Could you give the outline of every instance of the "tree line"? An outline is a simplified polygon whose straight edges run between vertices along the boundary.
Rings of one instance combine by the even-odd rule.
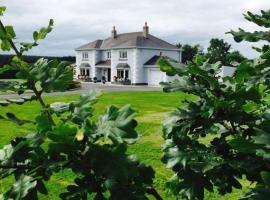
[[[75,62],[75,57],[73,56],[67,56],[59,57],[47,56],[43,58],[45,58],[49,60],[58,59],[56,60],[63,61],[67,61],[73,63]],[[11,63],[12,59],[15,56],[13,55],[0,55],[0,68],[7,64]],[[1,74],[0,75],[0,79],[10,79],[15,78],[15,76],[17,72],[16,70],[9,70]],[[34,63],[43,56],[36,56],[28,55],[24,55],[22,59],[29,63]]]
[[[209,60],[210,63],[215,63],[219,61],[220,61],[222,65],[229,66],[235,66],[243,61],[247,59],[238,51],[232,49],[231,44],[230,44],[226,42],[222,39],[216,38],[212,38],[210,41],[209,45],[206,52],[204,52],[204,50],[202,46],[198,44],[194,45],[186,44],[181,44],[179,43],[175,46],[182,49],[182,62],[186,64],[191,61],[192,61],[195,56],[198,55],[204,56],[205,58]]]

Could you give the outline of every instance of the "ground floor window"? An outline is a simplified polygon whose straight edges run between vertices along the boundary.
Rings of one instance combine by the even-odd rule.
[[[117,77],[120,78],[125,79],[129,79],[129,70],[125,69],[117,69]]]
[[[86,69],[82,68],[80,70],[80,75],[83,76],[90,76],[90,69]]]

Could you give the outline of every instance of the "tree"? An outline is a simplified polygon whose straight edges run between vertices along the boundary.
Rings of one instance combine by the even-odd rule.
[[[246,58],[238,51],[232,51],[234,52],[230,52],[227,57],[227,61],[229,64],[230,65],[236,65],[242,62],[247,59],[248,58]]]
[[[29,50],[38,45],[39,40],[44,39],[53,27],[53,20],[50,20],[49,25],[33,33],[33,42],[26,43],[22,42],[19,46],[14,44],[15,32],[12,26],[4,26],[0,19],[0,49],[7,51],[14,50],[16,54],[9,65],[5,65],[1,71],[15,69],[19,72],[15,76],[26,81],[17,85],[9,83],[0,83],[0,90],[14,90],[21,94],[26,90],[32,90],[35,95],[27,97],[21,97],[17,99],[8,99],[0,102],[0,106],[8,106],[12,104],[23,104],[30,101],[38,101],[41,107],[39,115],[34,120],[20,119],[13,113],[8,113],[4,116],[0,116],[0,120],[10,120],[24,128],[24,124],[32,124],[35,128],[28,135],[15,138],[0,150],[0,180],[13,176],[14,184],[0,195],[0,199],[7,200],[14,199],[33,200],[38,199],[40,193],[47,195],[48,193],[45,182],[49,181],[51,176],[66,168],[72,171],[75,177],[74,182],[67,186],[67,190],[60,194],[60,199],[79,199],[86,200],[90,195],[96,200],[105,200],[148,199],[147,195],[151,195],[157,199],[162,199],[152,186],[154,173],[152,168],[143,164],[134,156],[127,153],[128,146],[136,142],[139,138],[136,128],[137,122],[133,119],[135,112],[131,107],[127,106],[120,108],[113,106],[108,107],[102,116],[97,116],[98,120],[93,120],[93,107],[100,92],[92,91],[88,94],[82,95],[77,102],[58,102],[47,105],[42,96],[44,92],[59,91],[65,91],[72,80],[73,72],[68,62],[54,60],[40,59],[32,65],[24,61],[22,55]],[[0,17],[6,8],[0,6]],[[40,82],[41,89],[36,88],[37,82]]]
[[[208,48],[207,49],[208,53],[207,51],[206,58],[210,60],[209,61],[210,63],[214,63],[219,61],[224,65],[228,65],[228,59],[227,59],[230,53],[229,52],[231,48],[231,45],[224,41],[223,39],[214,38],[210,40],[210,44]]]
[[[250,192],[244,194],[243,199],[256,200],[268,200],[270,195],[270,114],[270,84],[269,80],[270,70],[270,49],[267,45],[257,50],[261,52],[260,57],[254,60],[245,60],[238,66],[234,77],[225,77],[221,83],[219,73],[222,62],[218,62],[213,64],[199,57],[185,67],[179,66],[174,61],[163,58],[159,61],[161,70],[172,76],[178,74],[182,79],[169,83],[163,83],[165,92],[182,92],[194,95],[193,99],[184,99],[184,104],[166,117],[163,127],[163,136],[165,140],[163,162],[175,173],[168,185],[176,196],[180,196],[187,199],[198,200],[204,199],[204,190],[214,192],[214,186],[221,195],[232,192],[233,188],[242,188],[241,178],[245,177],[251,183],[255,183],[256,187],[251,187]],[[269,31],[249,33],[241,29],[237,32],[233,31],[230,32],[238,42],[245,40],[253,42],[263,40],[270,42]],[[262,15],[255,15],[249,12],[245,16],[248,20],[266,28],[270,28],[270,11],[262,11]],[[227,52],[230,46],[221,41],[223,52]],[[213,48],[213,52],[219,52],[219,48]],[[213,43],[221,43],[215,39]]]
[[[182,62],[185,63],[186,63],[193,60],[193,58],[197,55],[203,55],[203,49],[199,44],[192,46],[188,44],[183,45],[179,44],[176,45],[177,47],[182,49]]]

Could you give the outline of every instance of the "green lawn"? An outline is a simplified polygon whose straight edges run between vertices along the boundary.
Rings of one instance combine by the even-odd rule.
[[[138,130],[142,136],[140,140],[135,145],[131,145],[129,149],[130,153],[134,153],[147,164],[151,165],[156,170],[155,186],[166,200],[171,200],[175,199],[169,194],[165,188],[165,182],[169,179],[172,174],[172,172],[166,168],[160,160],[162,156],[161,146],[163,142],[162,135],[162,121],[166,113],[174,110],[177,106],[181,105],[181,101],[187,97],[186,95],[178,93],[146,92],[121,92],[117,93],[104,93],[95,107],[96,116],[103,113],[106,107],[110,105],[122,106],[126,104],[131,104],[138,112],[136,119],[139,121]],[[15,125],[13,123],[0,121],[0,147],[8,143],[13,137],[24,135],[31,131],[32,127],[26,124],[23,128]],[[58,195],[73,178],[71,172],[67,171],[63,171],[52,178],[48,185],[50,196],[42,199],[59,199]],[[1,114],[12,111],[18,116],[23,119],[34,119],[40,108],[36,102],[31,102],[22,106],[12,105],[7,107],[1,108],[0,113]],[[228,199],[226,200],[238,199],[243,192],[236,189],[233,193],[222,197],[217,194],[206,194],[206,199]],[[77,95],[70,95],[72,96],[45,97],[46,104],[58,101],[68,101],[77,100],[79,96]],[[0,193],[9,181],[3,179],[0,183]]]

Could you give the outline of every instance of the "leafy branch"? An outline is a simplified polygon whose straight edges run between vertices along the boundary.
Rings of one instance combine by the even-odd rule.
[[[184,105],[168,115],[163,125],[163,135],[165,142],[163,150],[164,154],[162,161],[175,173],[168,185],[176,196],[188,199],[204,199],[204,191],[214,192],[215,187],[222,196],[232,192],[233,188],[241,189],[243,184],[239,181],[244,177],[251,183],[256,183],[256,188],[251,188],[249,193],[245,194],[243,199],[268,199],[270,192],[269,172],[270,160],[269,112],[270,108],[269,99],[270,84],[269,80],[270,74],[270,47],[266,44],[260,51],[260,57],[250,61],[244,61],[238,65],[234,77],[220,77],[219,73],[221,67],[220,63],[211,64],[201,56],[197,56],[194,61],[185,66],[179,64],[165,58],[160,59],[159,63],[161,70],[172,76],[177,75],[182,78],[170,83],[163,83],[164,92],[184,92],[196,96],[195,100],[184,100]],[[269,40],[269,31],[249,33],[241,29],[237,32],[231,31],[236,41],[250,41]],[[245,17],[250,21],[261,26],[268,28],[270,23],[269,11],[262,11],[262,15],[256,15],[249,12]]]
[[[75,176],[74,182],[67,186],[66,191],[60,194],[60,199],[86,199],[90,195],[99,200],[112,199],[122,200],[131,199],[148,199],[147,194],[158,200],[163,199],[153,187],[154,170],[140,162],[135,155],[128,155],[127,150],[128,146],[136,142],[139,137],[136,130],[137,122],[134,118],[135,111],[127,105],[121,108],[113,106],[108,107],[102,116],[93,116],[93,107],[100,95],[98,91],[92,91],[88,94],[81,95],[80,100],[73,102],[56,102],[48,106],[42,97],[43,92],[65,91],[69,82],[73,80],[73,73],[69,63],[52,60],[41,59],[32,65],[22,60],[23,53],[38,45],[38,40],[43,39],[52,30],[53,20],[50,20],[49,25],[33,33],[33,42],[22,42],[20,48],[16,47],[14,40],[16,36],[12,26],[4,26],[1,20],[0,35],[0,48],[5,51],[14,50],[16,54],[9,65],[6,65],[2,71],[14,68],[18,70],[17,77],[26,80],[18,85],[8,84],[0,89],[12,90],[22,94],[27,89],[31,89],[35,95],[30,98],[9,99],[0,102],[0,106],[7,106],[13,103],[23,106],[24,103],[33,100],[37,100],[42,108],[32,124],[34,124],[34,132],[22,137],[18,137],[14,139],[0,150],[0,180],[14,175],[15,181],[12,187],[0,195],[0,199],[18,199],[29,200],[38,199],[38,192],[48,196],[48,191],[45,184],[52,175],[64,169],[69,169]],[[23,120],[11,113],[6,113],[7,118],[22,127],[28,120]],[[6,8],[0,6],[0,17]],[[40,90],[36,88],[37,83],[41,86]],[[6,118],[0,117],[2,121]],[[94,121],[94,117],[99,119]]]

